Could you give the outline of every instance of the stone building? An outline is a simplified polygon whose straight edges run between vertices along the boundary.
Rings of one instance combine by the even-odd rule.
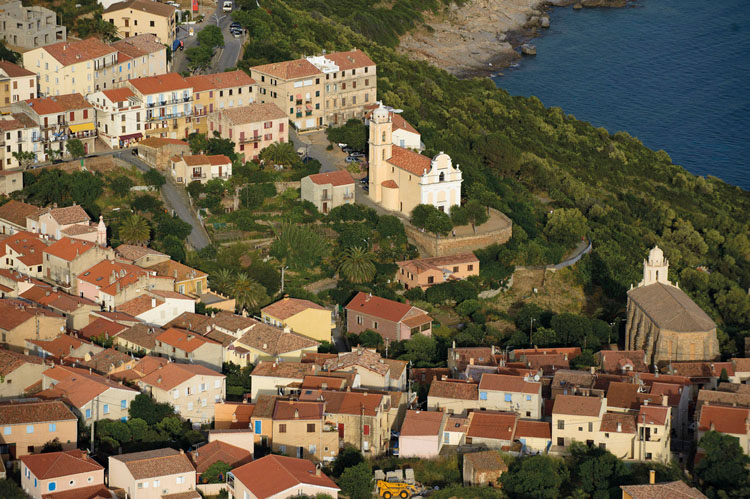
[[[626,350],[644,350],[648,365],[656,365],[660,362],[698,360],[713,360],[720,354],[716,331],[716,324],[701,308],[676,285],[668,280],[669,261],[664,257],[663,251],[657,246],[650,251],[648,259],[644,261],[643,280],[628,292],[626,336]]]
[[[40,6],[23,6],[21,0],[3,2],[0,12],[0,39],[4,40],[7,45],[24,49],[31,49],[57,42],[66,40],[66,27],[58,25],[56,21],[56,12]]]

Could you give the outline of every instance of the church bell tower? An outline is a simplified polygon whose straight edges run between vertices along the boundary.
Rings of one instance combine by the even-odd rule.
[[[373,201],[380,203],[382,200],[382,182],[389,180],[386,161],[391,158],[392,152],[392,123],[390,114],[386,109],[381,106],[373,111],[369,127],[369,195]]]

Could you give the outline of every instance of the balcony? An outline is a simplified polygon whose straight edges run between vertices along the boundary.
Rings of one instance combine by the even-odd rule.
[[[223,174],[212,174],[212,178],[228,179],[229,177],[229,175],[225,172],[221,173]]]
[[[198,180],[207,178],[206,174],[204,173],[203,173],[199,175],[192,174],[190,177],[191,180]]]
[[[343,197],[344,200],[353,199],[355,196],[354,192],[349,192],[351,193],[345,193]]]
[[[261,140],[261,136],[259,134],[258,136],[246,137],[241,136],[239,140],[238,139],[238,143],[242,144],[259,142]]]
[[[303,116],[302,112],[297,112],[296,114],[296,118],[297,117],[299,118]]]
[[[323,201],[332,201],[332,195],[327,193],[323,193],[325,194],[322,194],[320,200]]]

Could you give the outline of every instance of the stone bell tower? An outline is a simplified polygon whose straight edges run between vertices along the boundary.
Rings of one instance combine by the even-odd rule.
[[[381,106],[373,111],[369,126],[369,195],[374,202],[379,203],[382,201],[382,183],[390,178],[388,171],[387,160],[391,158],[392,152],[392,124],[390,113]]]
[[[656,283],[660,283],[671,286],[675,286],[668,280],[668,274],[669,262],[664,256],[663,251],[656,245],[649,253],[648,259],[644,260],[643,279],[638,285],[638,287],[645,286]]]

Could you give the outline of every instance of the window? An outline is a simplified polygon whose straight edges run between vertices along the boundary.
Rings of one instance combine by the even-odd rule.
[[[188,411],[192,411],[193,409],[193,402],[188,402],[188,406],[187,407]]]
[[[310,433],[314,433],[315,431],[315,426],[317,426],[313,423],[308,423],[307,426],[307,432]]]
[[[599,446],[599,448],[605,450],[606,448],[606,444],[604,443],[600,443]]]
[[[176,483],[179,484],[184,484],[185,481],[185,477],[183,476],[178,476],[176,479]]]
[[[370,425],[365,424],[364,427],[364,434],[365,436],[369,436],[370,434]]]
[[[308,451],[310,455],[315,456],[316,452],[316,445],[312,444],[314,445],[309,445]]]
[[[647,460],[651,460],[652,458],[652,453],[648,452],[646,454],[646,458]]]
[[[469,271],[473,271],[473,264],[469,264],[467,267],[468,272]]]
[[[526,401],[531,401],[531,395],[526,395]]]
[[[593,422],[589,422],[588,425],[588,430],[589,432],[593,432]]]
[[[159,487],[160,484],[160,480],[154,480],[153,483],[153,487],[155,488]]]
[[[434,282],[434,276],[428,276],[428,284],[433,284]]]
[[[563,446],[565,445],[564,438],[560,437],[558,437],[557,440],[557,445],[559,446]]]
[[[280,424],[279,427],[279,433],[286,433],[286,424]]]
[[[221,388],[221,380],[217,379],[216,381],[215,379],[214,387],[217,388]]]
[[[56,430],[56,423],[50,423],[49,426],[49,432],[55,432]]]
[[[362,325],[363,323],[363,318],[361,316],[357,316],[356,320],[358,325]]]
[[[205,383],[201,383],[200,386],[200,390],[201,392],[205,392],[206,390],[206,385]]]
[[[564,430],[565,428],[564,424],[564,420],[558,420],[558,424],[557,426],[559,430]]]
[[[155,25],[155,21],[151,20],[150,23],[150,27],[154,27]]]
[[[279,450],[281,454],[285,454],[286,452],[286,445],[280,445],[279,448]]]
[[[56,482],[53,481],[48,483],[48,490],[51,491],[55,491],[56,489]]]
[[[480,392],[480,400],[487,400],[487,392]]]
[[[5,435],[11,435],[11,427],[7,426],[5,428],[4,426],[3,433]]]
[[[374,321],[373,324],[374,329],[378,330],[379,325],[377,321]]]
[[[531,411],[526,411],[526,417],[531,417]]]
[[[104,404],[103,407],[103,411],[105,415],[108,414],[109,414],[109,406],[108,404]]]
[[[34,433],[34,425],[27,425],[26,428],[26,433],[29,434]]]
[[[449,432],[444,432],[444,443],[447,444],[448,444],[450,440],[450,436]]]
[[[122,410],[127,409],[127,400],[121,400],[121,408]]]
[[[138,490],[139,489],[142,489],[143,487],[143,482],[139,482],[137,485]]]
[[[262,422],[259,420],[258,420],[254,422],[254,433],[257,434],[261,434],[262,428]]]

